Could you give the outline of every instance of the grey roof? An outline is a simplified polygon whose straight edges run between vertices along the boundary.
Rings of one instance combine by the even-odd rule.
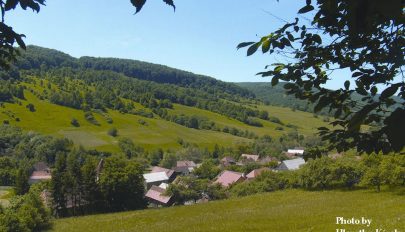
[[[285,168],[289,170],[294,170],[299,169],[301,165],[305,164],[305,160],[302,158],[295,158],[297,159],[288,160],[284,160],[280,166],[281,166],[280,170],[281,169]]]

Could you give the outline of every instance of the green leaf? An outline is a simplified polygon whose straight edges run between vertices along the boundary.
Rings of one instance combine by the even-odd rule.
[[[18,0],[7,0],[6,4],[5,5],[5,10],[7,11],[12,9],[16,9],[15,8],[18,3]]]
[[[291,46],[291,44],[289,40],[286,38],[284,37],[279,41],[286,46]]]
[[[280,64],[282,65],[279,65],[274,68],[274,72],[279,72],[277,73],[281,72],[284,68],[284,64]]]
[[[306,13],[315,9],[314,8],[312,5],[306,5],[306,6],[302,8],[297,12],[300,14]]]
[[[316,34],[315,35],[314,34],[312,38],[316,43],[321,44],[322,42],[322,40],[320,36]]]
[[[237,45],[237,49],[243,48],[244,47],[249,46],[255,43],[256,42],[244,42],[242,43],[241,43]]]
[[[273,77],[271,82],[272,86],[274,86],[278,84],[279,82],[279,78],[277,77]]]
[[[344,84],[346,90],[349,90],[350,86],[350,81],[346,80]]]
[[[144,5],[146,1],[147,0],[131,0],[132,5],[136,8],[136,12],[134,13],[137,13],[141,10]]]
[[[322,96],[324,97],[321,97],[315,107],[314,106],[314,111],[315,113],[318,112],[328,105],[331,101],[326,96]]]
[[[380,96],[380,99],[385,99],[390,97],[395,94],[398,90],[399,86],[398,84],[393,84],[395,85],[392,85],[383,91]]]
[[[375,96],[378,90],[376,86],[373,86],[370,91],[372,92],[370,93],[374,96]]]
[[[357,77],[363,75],[363,73],[361,72],[356,72],[352,74],[352,77]]]
[[[364,121],[368,114],[378,106],[378,103],[374,103],[366,105],[360,110],[354,114],[347,125],[348,132],[349,131],[357,131],[359,130],[361,125]]]
[[[247,56],[249,56],[255,53],[260,45],[260,43],[256,43],[252,45],[248,48],[247,52]]]
[[[288,38],[292,43],[295,39],[294,37],[291,33],[287,33]]]
[[[269,51],[270,47],[270,40],[268,39],[266,40],[262,43],[262,52],[265,53]]]
[[[173,0],[163,0],[165,3],[173,7],[174,11],[176,8],[174,4]]]

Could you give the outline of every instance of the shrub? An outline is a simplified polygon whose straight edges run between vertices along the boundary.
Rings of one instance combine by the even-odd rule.
[[[73,118],[71,121],[71,125],[73,125],[75,127],[80,127],[80,125],[77,119]]]
[[[113,127],[114,128],[109,129],[107,133],[109,133],[107,134],[113,137],[119,136],[118,135],[118,130],[117,129]]]
[[[35,112],[36,110],[35,111],[35,106],[31,103],[30,103],[26,105],[26,108],[29,109],[30,112]]]

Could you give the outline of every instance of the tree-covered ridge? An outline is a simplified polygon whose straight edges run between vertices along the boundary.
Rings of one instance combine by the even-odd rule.
[[[211,77],[195,74],[162,65],[127,59],[107,58],[82,57],[78,59],[72,57],[62,52],[56,50],[44,48],[36,46],[28,46],[26,51],[21,51],[22,55],[18,60],[17,67],[24,70],[35,69],[46,69],[60,67],[64,67],[110,71],[120,73],[133,78],[161,83],[174,84],[183,87],[200,89],[209,93],[223,97],[234,99],[234,97],[254,97],[254,94],[247,90],[231,83],[222,82]]]
[[[187,122],[175,115],[169,115],[167,111],[175,103],[199,108],[221,114],[230,118],[235,119],[251,126],[262,127],[262,123],[257,119],[269,120],[268,113],[241,104],[252,101],[254,94],[247,90],[234,84],[228,83],[159,65],[136,61],[107,58],[93,58],[87,57],[76,59],[63,53],[50,49],[46,49],[34,46],[29,46],[27,52],[23,52],[21,57],[12,72],[2,74],[4,84],[10,86],[8,91],[2,91],[0,101],[9,101],[13,97],[23,98],[19,92],[17,81],[32,82],[33,77],[48,81],[47,87],[37,94],[40,99],[45,99],[55,104],[66,106],[87,111],[94,109],[99,110],[113,109],[125,113],[131,113],[150,117],[154,116],[143,112],[137,112],[130,101],[137,102],[150,109],[155,114],[166,120],[193,128],[208,129],[230,133],[244,137],[253,137],[252,133],[215,127],[215,122],[203,122],[197,118],[188,118]]]

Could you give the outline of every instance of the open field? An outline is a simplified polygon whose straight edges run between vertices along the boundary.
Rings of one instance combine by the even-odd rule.
[[[11,198],[13,194],[13,192],[12,187],[6,186],[0,186],[0,206],[6,207],[9,203],[9,198]]]
[[[325,191],[313,192],[298,190],[281,191],[228,200],[212,202],[200,205],[184,206],[153,210],[134,211],[130,212],[80,217],[55,220],[52,231],[86,231],[90,232],[113,231],[132,231],[136,232],[153,231],[163,231],[167,232],[190,231],[196,232],[211,231],[335,231],[337,229],[346,229],[346,231],[358,231],[363,228],[367,231],[374,231],[378,228],[383,229],[387,232],[396,230],[405,231],[405,196],[398,193],[388,192],[377,193],[370,190],[347,191]],[[355,218],[365,217],[372,220],[371,226],[347,225],[336,225],[336,217]]]
[[[193,143],[203,147],[212,148],[217,142],[224,146],[231,146],[251,140],[220,132],[205,130],[197,130],[189,128],[158,118],[151,119],[135,115],[123,114],[113,110],[107,112],[108,116],[113,120],[112,124],[107,123],[106,118],[101,114],[93,113],[100,125],[94,125],[85,120],[84,111],[52,104],[45,100],[41,100],[28,91],[24,91],[26,100],[19,100],[22,104],[12,103],[5,103],[0,109],[0,122],[7,120],[11,125],[15,125],[27,130],[34,131],[55,136],[70,138],[75,144],[104,151],[118,151],[117,141],[119,137],[129,137],[136,143],[148,149],[159,148],[179,148],[178,138],[180,138],[189,143]],[[205,117],[221,126],[235,127],[242,130],[248,130],[260,136],[267,134],[276,137],[293,129],[285,127],[283,131],[274,129],[280,124],[262,120],[264,127],[256,127],[247,125],[235,120],[219,114],[197,108],[174,104],[174,109],[169,111],[174,114],[196,115]],[[314,118],[312,114],[298,111],[294,112],[287,108],[258,105],[258,108],[267,110],[270,116],[279,117],[284,124],[290,123],[299,127],[298,131],[303,134],[313,134],[318,126],[326,125],[322,120]],[[107,135],[107,131],[113,127],[117,128],[119,136],[115,138]],[[24,84],[28,87],[39,92],[43,91],[40,86],[31,84]],[[75,127],[70,124],[72,118],[78,119],[81,127]],[[35,107],[35,112],[30,112],[25,106],[31,102]],[[144,108],[139,104],[135,104],[137,109]],[[143,120],[147,124],[143,125],[138,120]],[[303,119],[307,123],[302,123]]]

